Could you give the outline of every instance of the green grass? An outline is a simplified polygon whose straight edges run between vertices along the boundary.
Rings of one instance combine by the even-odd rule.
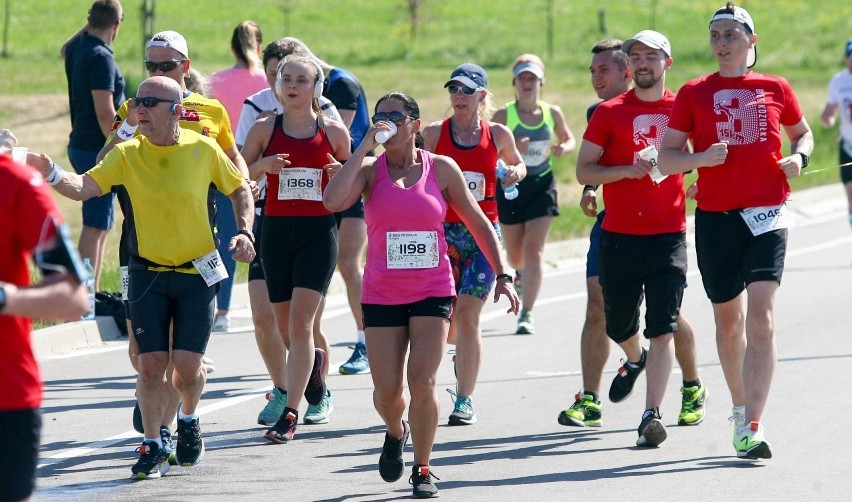
[[[516,56],[527,51],[541,55],[548,67],[544,99],[562,106],[574,135],[580,138],[585,128],[585,109],[595,98],[588,81],[589,48],[598,40],[611,37],[624,38],[649,27],[665,33],[672,43],[675,63],[666,80],[673,91],[689,79],[712,72],[717,68],[709,50],[707,26],[711,13],[725,2],[721,0],[554,1],[553,52],[548,53],[546,0],[470,0],[464,3],[447,0],[421,0],[416,40],[411,35],[407,0],[259,0],[244,2],[170,0],[158,2],[154,30],[175,29],[187,37],[193,66],[207,73],[233,65],[228,43],[233,29],[242,20],[251,19],[261,24],[266,42],[285,35],[301,37],[321,59],[354,72],[364,83],[370,104],[387,91],[402,90],[417,98],[425,121],[440,120],[449,112],[448,100],[442,85],[457,63],[475,61],[489,70],[490,88],[498,105],[512,99],[510,65]],[[759,38],[757,71],[783,75],[792,83],[815,134],[816,146],[811,163],[813,171],[837,165],[836,130],[822,130],[818,120],[830,76],[842,68],[842,48],[849,35],[852,3],[847,0],[827,0],[815,5],[795,0],[748,0],[740,2],[753,16]],[[0,20],[10,4],[7,57],[0,57],[0,105],[35,95],[63,95],[67,92],[63,64],[58,52],[60,44],[83,24],[90,0],[44,0],[0,3]],[[555,220],[551,240],[585,234],[593,220],[582,215],[577,206],[580,188],[573,179],[576,154],[556,160],[562,215]],[[143,42],[141,24],[141,0],[123,0],[126,17],[113,47],[119,64],[132,87],[142,80]],[[793,181],[794,190],[838,181],[837,171],[831,168]],[[20,107],[0,106],[0,124],[14,126],[28,122]],[[118,283],[112,256],[108,258],[103,284]],[[60,146],[47,152],[62,162],[66,160]],[[62,205],[66,212],[77,211],[75,203]],[[53,133],[62,137],[68,133],[67,128]],[[28,143],[38,145],[36,137]]]

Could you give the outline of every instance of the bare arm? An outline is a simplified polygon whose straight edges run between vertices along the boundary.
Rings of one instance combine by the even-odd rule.
[[[243,179],[243,184],[228,196],[231,201],[234,213],[237,229],[251,231],[253,227],[254,215],[254,199],[250,188],[247,181]],[[228,249],[234,251],[233,258],[238,261],[249,263],[253,260],[256,254],[254,247],[254,243],[245,234],[238,234],[231,238]]]
[[[88,299],[87,288],[76,281],[72,275],[67,272],[47,275],[40,284],[19,288],[11,284],[4,284],[3,288],[6,295],[6,305],[0,315],[23,317],[34,319],[71,321],[78,320],[88,307]]]
[[[557,106],[551,104],[551,110],[554,122],[554,129],[559,143],[552,148],[553,154],[558,157],[564,156],[569,154],[575,150],[577,143],[575,138],[568,126],[564,115],[561,109]]]
[[[800,152],[808,156],[812,153],[814,145],[813,134],[804,116],[800,122],[792,126],[784,126],[785,132],[791,142],[791,155],[783,158],[777,161],[778,166],[783,170],[787,178],[792,178],[800,175],[803,164],[803,160],[801,156],[796,154]]]
[[[115,119],[116,111],[113,102],[113,92],[109,90],[91,90],[92,94],[96,116],[101,130],[105,137],[109,136]]]
[[[441,121],[431,123],[422,129],[421,133],[424,140],[424,149],[434,152],[440,137],[441,125]]]
[[[62,195],[73,200],[82,201],[101,195],[104,193],[96,182],[88,174],[80,175],[73,172],[64,171],[56,184],[52,185],[55,190]],[[53,171],[53,163],[49,157],[45,154],[41,154],[29,153],[27,157],[28,164],[34,167],[46,178],[50,176]]]
[[[356,114],[356,110],[338,109],[338,111],[346,127],[349,128],[353,122]]]
[[[684,150],[688,139],[688,133],[668,127],[662,140],[661,147],[658,158],[658,166],[661,173],[668,175],[684,173],[703,167],[710,167],[723,164],[727,155],[727,143],[715,143],[703,152],[690,152]]]
[[[526,176],[527,170],[520,153],[515,143],[514,135],[506,126],[496,123],[490,123],[491,133],[498,151],[499,157],[503,159],[506,164],[508,169],[503,181],[506,184],[516,183],[520,181]]]
[[[611,166],[603,166],[598,163],[603,152],[603,148],[585,139],[581,144],[577,162],[576,173],[578,183],[585,185],[597,185],[614,182],[624,179],[639,179],[651,172],[651,163],[639,158],[633,165]]]
[[[326,208],[333,212],[338,212],[352,206],[362,196],[369,197],[369,181],[364,169],[375,165],[375,157],[368,157],[369,152],[376,147],[375,135],[378,130],[390,128],[387,124],[382,122],[372,126],[366,133],[359,146],[338,170],[330,172],[331,178],[323,194],[323,202]]]
[[[839,104],[832,104],[826,103],[824,110],[822,112],[820,119],[822,125],[827,128],[832,128],[835,122],[836,118],[839,111]]]
[[[286,159],[289,155],[286,153],[277,154],[262,158],[261,157],[267,146],[274,124],[274,117],[260,119],[252,126],[247,135],[240,154],[248,165],[248,169],[251,179],[256,180],[266,173],[276,173],[291,163]]]

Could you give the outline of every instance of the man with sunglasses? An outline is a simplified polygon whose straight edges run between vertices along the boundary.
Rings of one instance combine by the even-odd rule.
[[[189,129],[214,139],[245,179],[249,179],[248,171],[244,160],[237,149],[227,112],[220,101],[187,91],[184,79],[189,72],[190,64],[188,46],[184,37],[175,31],[163,31],[154,35],[147,44],[145,65],[150,76],[162,76],[172,79],[180,86],[182,94],[179,121],[182,128]],[[137,128],[139,124],[133,99],[122,104],[115,116],[112,131],[108,141],[97,158],[102,160],[114,146],[139,134]],[[170,425],[174,420],[179,400],[178,393],[171,387],[169,404],[163,417],[161,426],[166,438]],[[137,355],[138,351],[133,328],[129,325],[129,354],[132,366],[138,369]],[[127,251],[127,229],[123,228],[120,249],[120,266],[127,267],[129,257]],[[125,191],[119,187],[117,191],[119,203],[125,215],[130,214]],[[138,408],[138,403],[134,412],[134,427],[139,430]],[[205,367],[211,372],[212,361],[205,357]],[[254,190],[254,182],[249,182]]]
[[[110,46],[117,35],[124,15],[122,6],[118,0],[97,0],[92,4],[88,14],[87,24],[64,44],[60,51],[65,60],[65,71],[67,79],[72,130],[69,137],[68,157],[76,172],[82,174],[95,165],[98,153],[110,131],[115,110],[124,100],[125,81],[116,63]],[[114,223],[113,193],[83,203],[83,224],[79,240],[78,249],[83,258],[89,258],[94,268],[94,283],[97,290],[108,232]]]
[[[33,163],[60,194],[75,200],[86,200],[118,186],[123,186],[130,217],[127,225],[129,262],[128,299],[139,351],[137,393],[142,412],[145,435],[138,462],[132,469],[134,479],[158,478],[168,470],[171,458],[161,432],[161,417],[172,412],[166,408],[172,386],[165,377],[174,367],[174,383],[182,403],[179,411],[174,463],[185,466],[196,465],[205,454],[197,409],[206,378],[202,363],[212,326],[216,283],[224,278],[225,271],[215,245],[211,218],[213,210],[210,189],[211,183],[229,196],[239,232],[230,242],[234,260],[249,263],[256,255],[251,231],[253,220],[253,198],[248,184],[219,146],[209,138],[181,126],[183,88],[166,76],[155,76],[143,81],[134,100],[141,136],[116,146],[104,159],[84,176],[64,172],[45,155],[36,156]]]

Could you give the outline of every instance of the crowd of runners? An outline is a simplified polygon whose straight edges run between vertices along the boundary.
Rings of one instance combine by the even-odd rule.
[[[263,46],[260,28],[249,20],[239,25],[231,38],[235,67],[213,74],[208,85],[191,67],[189,42],[175,30],[156,33],[147,43],[144,59],[148,77],[129,100],[109,46],[125,17],[118,0],[96,0],[85,27],[63,44],[74,125],[68,152],[75,171],[65,171],[45,154],[30,153],[28,161],[60,195],[86,202],[80,250],[102,261],[102,239],[111,225],[113,196],[123,211],[120,252],[133,367],[138,371],[134,427],[144,436],[132,474],[135,479],[160,478],[172,465],[193,466],[205,453],[198,403],[213,362],[204,355],[212,331],[228,331],[233,261],[249,263],[249,291],[257,345],[273,385],[257,418],[267,440],[281,445],[296,439],[298,426],[329,423],[334,407],[328,384],[329,346],[320,321],[334,269],[340,268],[356,327],[353,352],[338,372],[373,375],[374,405],[386,428],[378,464],[381,477],[390,483],[404,476],[404,449],[410,439],[414,456],[409,480],[418,499],[439,496],[429,464],[440,415],[435,375],[450,343],[456,383],[448,425],[476,424],[473,396],[484,355],[479,319],[486,300],[508,300],[507,315],[517,315],[516,335],[536,334],[533,312],[542,284],[544,247],[553,218],[559,215],[553,159],[577,151],[576,179],[585,186],[579,206],[595,220],[587,258],[588,304],[581,337],[582,388],[555,418],[566,427],[602,427],[601,377],[613,340],[625,354],[607,395],[612,404],[627,400],[643,371],[648,381],[643,411],[637,419],[637,446],[657,447],[668,437],[660,410],[675,359],[683,373],[678,426],[701,424],[709,391],[698,374],[693,328],[680,310],[686,281],[686,198],[696,199],[695,236],[702,285],[713,306],[718,353],[732,401],[733,447],[738,458],[771,459],[763,416],[775,367],[774,305],[783,272],[787,241],[789,180],[807,167],[814,137],[787,80],[755,72],[757,33],[748,11],[729,2],[709,17],[710,46],[719,68],[673,92],[665,86],[676,52],[664,34],[646,29],[625,40],[606,39],[591,46],[590,81],[600,101],[589,108],[584,135],[575,138],[560,107],[541,100],[546,65],[535,54],[518,55],[511,68],[514,99],[497,108],[485,69],[468,61],[451,70],[444,83],[452,113],[432,123],[422,118],[416,98],[390,88],[370,108],[364,88],[352,73],[323,61],[299,39],[287,37]],[[847,88],[832,93],[822,119],[830,127],[835,118]],[[698,172],[698,182],[685,190],[683,173]],[[601,189],[606,209],[598,211],[597,190]],[[849,110],[839,110],[848,129]],[[782,135],[792,148],[782,153]],[[852,62],[852,41],[845,55]]]

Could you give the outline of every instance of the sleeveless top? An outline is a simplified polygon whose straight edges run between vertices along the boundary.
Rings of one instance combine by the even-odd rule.
[[[434,172],[432,153],[417,149],[423,167],[420,179],[412,186],[404,188],[392,182],[388,174],[387,156],[384,152],[377,158],[374,184],[369,198],[364,204],[364,216],[367,227],[368,241],[362,288],[362,304],[397,305],[412,303],[431,297],[455,296],[455,288],[444,235],[443,222],[448,207]]]
[[[276,119],[269,143],[262,156],[267,156],[283,153],[289,154],[290,165],[284,168],[280,174],[267,173],[267,197],[264,210],[266,216],[325,216],[333,214],[325,208],[322,202],[322,193],[329,181],[328,175],[323,168],[328,163],[327,154],[333,154],[333,149],[325,133],[322,117],[317,117],[317,133],[309,138],[300,139],[289,136],[283,130],[283,114],[279,114]]]
[[[542,101],[537,101],[538,105],[542,111],[542,119],[538,124],[531,126],[522,122],[517,111],[516,102],[506,103],[507,120],[506,125],[512,132],[517,143],[523,137],[529,138],[528,148],[526,152],[521,154],[527,169],[527,176],[542,176],[550,172],[552,168],[550,160],[552,132],[554,129],[554,122],[550,105]]]
[[[494,224],[498,221],[497,207],[495,198],[496,180],[496,164],[499,156],[493,141],[488,121],[480,119],[481,136],[478,144],[470,147],[458,145],[454,139],[451,129],[450,117],[443,121],[438,142],[435,148],[435,154],[445,155],[455,160],[461,168],[468,186],[486,217]],[[445,221],[449,223],[458,223],[462,221],[453,209],[448,209]]]

